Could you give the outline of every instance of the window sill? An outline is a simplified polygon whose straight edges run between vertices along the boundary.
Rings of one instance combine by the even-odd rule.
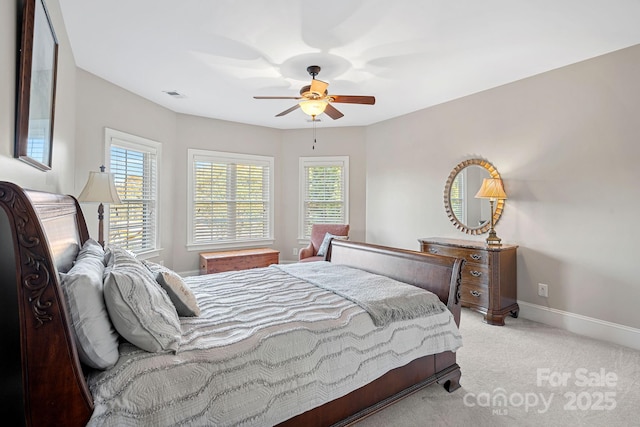
[[[163,248],[157,248],[157,249],[136,253],[136,258],[142,259],[143,260],[152,258],[159,257],[161,253],[163,250]]]

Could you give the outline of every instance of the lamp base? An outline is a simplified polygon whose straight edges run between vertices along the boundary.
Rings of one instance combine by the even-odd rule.
[[[490,197],[490,204],[491,218],[489,234],[486,240],[488,246],[501,246],[501,239],[497,235],[494,228],[494,199]]]
[[[104,249],[104,227],[103,223],[104,215],[104,208],[103,203],[100,203],[98,207],[98,219],[99,233],[98,242]]]
[[[489,235],[486,239],[487,245],[494,246],[501,246],[501,238],[498,237],[494,229],[493,228],[489,230]]]

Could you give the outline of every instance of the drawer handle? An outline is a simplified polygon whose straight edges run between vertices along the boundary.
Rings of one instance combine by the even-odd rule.
[[[429,251],[430,253],[435,254],[439,253],[437,249],[434,248],[430,248]]]
[[[473,260],[477,260],[476,261],[481,259],[482,257],[482,255],[478,254],[470,254],[470,256]]]
[[[482,274],[482,272],[473,270],[472,269],[469,273],[473,276],[476,277],[480,277]]]
[[[481,293],[479,291],[473,290],[469,292],[471,293],[470,294],[475,297],[480,297]]]

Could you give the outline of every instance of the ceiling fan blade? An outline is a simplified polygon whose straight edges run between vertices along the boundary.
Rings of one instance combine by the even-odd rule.
[[[320,80],[314,79],[312,79],[310,87],[310,92],[313,92],[318,94],[323,97],[328,86],[328,83]]]
[[[294,106],[276,115],[276,117],[284,116],[285,115],[299,108],[300,108],[300,106],[299,104],[295,104]]]
[[[289,96],[255,96],[252,98],[257,99],[301,99],[301,97]]]
[[[344,116],[344,114],[342,113],[334,107],[333,107],[330,103],[326,105],[324,112],[326,114],[330,117],[335,120],[340,118]]]
[[[341,103],[365,104],[371,105],[375,105],[375,96],[363,96],[341,95],[330,95],[332,102]]]

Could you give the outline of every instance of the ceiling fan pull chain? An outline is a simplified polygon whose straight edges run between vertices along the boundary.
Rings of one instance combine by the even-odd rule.
[[[313,128],[313,141],[312,150],[315,150],[316,138],[316,123],[315,116],[312,116]]]

